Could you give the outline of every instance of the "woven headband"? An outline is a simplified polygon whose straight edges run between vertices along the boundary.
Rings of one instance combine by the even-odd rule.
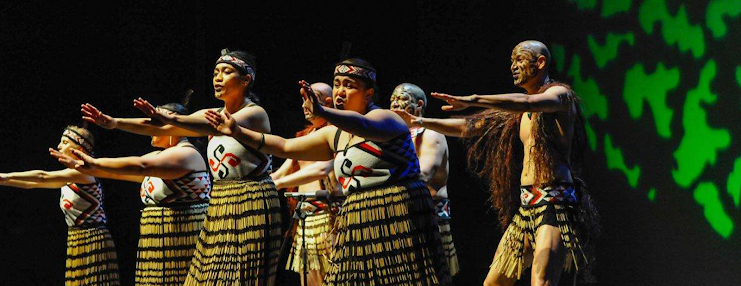
[[[248,64],[244,61],[238,58],[231,55],[225,54],[227,55],[223,55],[217,60],[216,64],[223,63],[227,63],[233,66],[238,69],[245,74],[249,74],[254,82],[255,78],[255,73],[253,68]]]
[[[375,83],[376,81],[376,71],[370,68],[345,63],[341,63],[335,66],[334,76],[340,75],[355,76],[368,79]]]
[[[67,138],[71,140],[75,143],[83,148],[88,154],[92,154],[92,144],[86,139],[78,133],[76,131],[69,129],[65,129],[62,136]]]

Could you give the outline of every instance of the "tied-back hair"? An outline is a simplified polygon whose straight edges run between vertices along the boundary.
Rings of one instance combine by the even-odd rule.
[[[520,205],[519,195],[520,177],[522,171],[524,154],[523,145],[520,139],[520,126],[522,113],[510,112],[489,109],[466,117],[466,127],[464,135],[469,146],[466,159],[478,177],[485,178],[489,184],[492,204],[497,210],[501,229],[506,229]],[[530,134],[534,144],[530,152],[530,159],[534,165],[535,179],[534,187],[541,187],[555,181],[553,168],[559,160],[569,165],[572,177],[579,192],[577,222],[585,253],[592,253],[593,241],[599,234],[599,215],[594,206],[582,177],[583,159],[587,144],[585,122],[581,108],[581,100],[567,84],[556,82],[550,82],[539,89],[541,93],[554,85],[564,86],[569,92],[561,99],[563,103],[573,106],[569,112],[574,127],[569,158],[564,158],[566,153],[554,146],[556,132],[543,121],[553,113],[532,112]]]

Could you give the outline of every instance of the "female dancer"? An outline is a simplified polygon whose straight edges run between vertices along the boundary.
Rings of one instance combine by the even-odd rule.
[[[207,112],[206,116],[214,127],[221,132],[257,149],[263,149],[268,153],[297,160],[318,161],[334,159],[334,171],[347,197],[337,220],[337,240],[331,256],[332,263],[325,281],[327,285],[430,285],[449,284],[450,278],[442,249],[431,197],[424,183],[419,180],[419,166],[408,128],[402,119],[391,111],[376,109],[371,100],[375,92],[375,71],[367,61],[348,58],[335,66],[333,93],[335,108],[322,107],[307,82],[301,81],[303,98],[312,102],[310,112],[334,124],[302,137],[286,139],[240,127],[229,113]]]
[[[138,157],[102,158],[95,159],[78,151],[72,151],[79,160],[52,149],[51,154],[67,167],[97,177],[131,181],[141,183],[140,196],[146,207],[142,210],[135,279],[137,285],[182,285],[186,278],[196,245],[197,239],[206,216],[211,186],[210,179],[205,162],[197,148],[184,137],[174,136],[152,136],[151,146],[165,149]],[[185,107],[177,103],[171,103],[158,107],[168,113],[187,114]]]
[[[286,269],[299,273],[302,280],[302,285],[317,286],[321,285],[330,265],[328,258],[330,252],[327,246],[327,238],[331,228],[331,214],[327,203],[319,201],[306,201],[297,206],[295,202],[292,207],[298,207],[308,214],[304,221],[305,225],[296,227],[293,237],[293,244]],[[325,190],[334,191],[334,184],[329,176],[333,164],[333,160],[317,162],[287,159],[276,172],[271,174],[277,189],[287,188],[295,192],[313,192],[319,190]],[[303,106],[305,119],[311,123],[304,130],[297,132],[296,137],[304,136],[315,132],[328,125],[325,119],[314,115],[310,110],[310,101],[304,101]],[[332,88],[324,83],[315,83],[310,86],[317,94],[324,106],[331,105]],[[304,259],[301,255],[304,245],[307,252],[307,265],[308,270],[307,281],[303,281],[304,277],[303,272]]]
[[[106,217],[103,207],[103,193],[100,183],[96,178],[73,169],[66,169],[57,171],[47,171],[37,170],[4,174],[0,174],[0,185],[29,189],[36,188],[43,188],[50,189],[61,188],[60,205],[68,227],[66,269],[65,276],[65,285],[119,285],[118,264],[114,243],[106,226]],[[86,129],[75,126],[67,126],[64,131],[57,147],[59,153],[75,158],[80,154],[92,154],[94,139],[91,133]]]
[[[270,285],[274,283],[281,241],[280,206],[276,189],[269,175],[271,167],[271,157],[250,146],[243,145],[231,137],[219,135],[204,117],[206,110],[201,110],[187,116],[168,113],[157,109],[141,98],[134,101],[134,105],[151,118],[147,119],[124,119],[105,116],[89,104],[83,105],[82,112],[88,120],[108,129],[114,128],[142,135],[179,136],[195,137],[204,136],[213,136],[209,141],[207,149],[208,163],[214,179],[208,211],[184,285],[214,285],[229,284],[252,285]],[[271,132],[266,111],[254,102],[256,98],[251,92],[255,78],[254,57],[240,50],[231,52],[225,49],[216,63],[213,74],[213,84],[216,98],[224,101],[224,107],[211,109],[215,112],[222,110],[233,113],[238,125],[262,132]]]

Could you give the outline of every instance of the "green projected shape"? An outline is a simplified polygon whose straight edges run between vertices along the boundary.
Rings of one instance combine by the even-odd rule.
[[[728,147],[731,139],[729,132],[725,129],[712,129],[707,122],[707,115],[701,103],[713,104],[718,97],[710,91],[710,84],[716,73],[716,64],[711,59],[703,68],[696,88],[688,92],[683,111],[683,117],[682,122],[685,132],[679,147],[674,153],[678,168],[672,171],[672,176],[678,185],[686,188],[700,176],[707,164],[714,165],[719,151]]]
[[[666,5],[665,0],[647,0],[639,7],[639,22],[644,31],[648,34],[652,34],[655,22],[660,22],[663,39],[670,46],[677,43],[681,52],[685,52],[690,50],[695,58],[701,57],[704,53],[705,47],[702,27],[699,25],[690,25],[684,5],[680,6],[675,18],[671,16]]]
[[[651,188],[647,194],[649,201],[654,202],[656,197],[656,190],[655,188]]]
[[[560,72],[563,72],[565,64],[565,49],[563,45],[554,44],[550,49],[550,51],[554,61],[556,70]]]
[[[634,37],[633,33],[619,34],[608,33],[605,40],[605,44],[601,46],[591,34],[587,38],[587,44],[594,58],[598,68],[603,69],[606,65],[606,64],[617,57],[619,45],[623,42],[627,42],[631,47],[634,43]]]
[[[628,107],[629,114],[633,119],[637,119],[641,117],[643,108],[644,99],[652,110],[657,131],[660,136],[667,139],[671,137],[671,120],[673,112],[667,105],[667,100],[668,92],[676,88],[679,83],[680,75],[678,68],[666,69],[662,63],[659,63],[653,74],[646,74],[643,64],[637,64],[627,71],[625,77],[625,83],[623,91],[623,97]]]
[[[741,1],[737,0],[713,0],[708,4],[706,14],[706,24],[714,38],[721,38],[727,35],[727,26],[722,17],[735,17],[741,14]]]
[[[640,166],[635,166],[630,168],[625,164],[623,155],[621,150],[613,146],[611,137],[609,135],[605,135],[604,144],[604,148],[607,161],[607,167],[611,170],[615,169],[620,171],[624,173],[628,180],[628,184],[633,188],[637,187],[638,181],[640,174]]]
[[[592,151],[596,151],[597,149],[597,137],[596,133],[590,124],[588,119],[585,119],[585,128],[588,144]]]
[[[582,98],[585,110],[584,111],[584,115],[588,117],[595,115],[602,120],[606,120],[608,113],[608,108],[606,96],[601,94],[598,86],[595,80],[590,78],[583,80],[581,74],[581,68],[580,57],[577,55],[573,55],[572,62],[567,75],[573,79],[573,88],[579,95]]]
[[[739,86],[741,87],[741,66],[738,66],[736,69],[736,79]]]
[[[714,230],[722,236],[723,238],[728,239],[732,233],[734,228],[733,222],[725,211],[721,202],[717,188],[712,182],[701,182],[694,191],[694,200],[703,207],[703,212],[706,219]]]
[[[738,208],[741,206],[741,158],[737,158],[734,163],[733,171],[729,175],[727,182],[727,193],[732,197],[734,205]]]
[[[617,13],[629,11],[633,0],[608,0],[602,2],[602,6],[601,15],[603,18],[607,18]]]
[[[597,0],[567,0],[572,3],[576,3],[577,9],[582,10],[591,10],[595,8],[597,3]]]

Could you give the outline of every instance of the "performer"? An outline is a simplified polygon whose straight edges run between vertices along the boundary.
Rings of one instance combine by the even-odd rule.
[[[322,107],[307,82],[300,81],[304,98],[311,101],[311,113],[325,119],[335,126],[328,126],[303,137],[287,139],[239,127],[229,113],[207,112],[206,117],[219,131],[255,148],[277,156],[309,161],[322,161],[334,158],[334,172],[347,197],[336,221],[337,236],[331,257],[331,266],[325,280],[326,285],[429,285],[450,284],[450,278],[442,249],[431,197],[425,183],[419,180],[419,165],[407,127],[402,119],[391,111],[378,109],[373,105],[372,98],[376,91],[375,83],[376,71],[368,62],[360,59],[348,59],[336,64],[333,85],[334,108]]]
[[[254,57],[243,51],[229,51],[225,49],[217,61],[213,73],[213,84],[216,98],[225,102],[222,108],[204,109],[187,116],[168,113],[156,108],[143,98],[136,99],[133,104],[150,118],[129,119],[113,118],[100,113],[96,108],[89,104],[83,105],[82,112],[88,120],[108,129],[114,128],[143,135],[200,137],[211,136],[207,148],[208,164],[214,179],[207,215],[196,248],[185,285],[217,285],[228,284],[251,285],[274,285],[281,242],[280,205],[277,192],[270,176],[272,158],[257,148],[245,145],[228,136],[222,136],[213,129],[204,117],[206,111],[229,112],[240,126],[263,132],[270,132],[269,119],[264,109],[256,104],[257,97],[252,93],[256,72]]]
[[[73,169],[65,169],[57,171],[50,171],[34,170],[30,171],[0,174],[0,185],[29,189],[39,188],[52,189],[61,188],[60,206],[68,226],[65,285],[120,285],[117,257],[114,243],[106,226],[106,217],[103,207],[103,191],[99,181],[95,177],[85,174]],[[75,126],[67,126],[64,131],[57,147],[58,152],[77,159],[77,154],[92,154],[94,143],[94,137],[87,129]]]
[[[426,182],[433,199],[438,217],[438,225],[449,267],[451,276],[457,275],[459,268],[457,255],[452,236],[450,225],[451,219],[450,202],[448,198],[447,183],[449,170],[448,155],[448,146],[445,136],[433,130],[428,130],[423,127],[410,127],[410,132],[420,164],[420,178]],[[427,103],[427,99],[423,90],[416,85],[409,83],[402,83],[395,88],[391,96],[391,110],[404,111],[415,116],[423,116]]]
[[[423,126],[450,136],[472,137],[468,155],[469,164],[474,165],[478,175],[489,180],[494,205],[498,210],[502,227],[506,227],[484,285],[512,285],[525,269],[532,264],[532,285],[557,285],[562,269],[581,266],[588,261],[591,240],[597,233],[597,214],[585,189],[579,179],[584,148],[586,146],[584,121],[579,104],[580,100],[568,85],[551,80],[548,74],[550,54],[546,46],[539,41],[524,41],[513,48],[511,69],[515,85],[526,90],[526,94],[514,93],[510,94],[455,96],[439,93],[431,93],[435,97],[445,100],[449,105],[443,106],[443,110],[456,111],[471,107],[481,107],[489,109],[466,118],[436,119],[419,117],[403,112],[399,112],[411,126]]]
[[[298,207],[309,215],[304,220],[305,226],[295,226],[296,232],[288,230],[293,233],[293,242],[286,269],[299,273],[302,285],[318,286],[323,284],[323,280],[329,268],[329,251],[327,238],[332,227],[330,206],[325,202],[315,200],[306,201],[296,206],[295,199],[288,203],[294,208]],[[333,164],[333,160],[315,162],[286,159],[279,169],[271,174],[277,189],[290,188],[290,191],[304,193],[312,193],[318,190],[326,190],[333,191],[335,185],[329,177]],[[314,115],[310,110],[311,101],[304,101],[303,106],[305,119],[311,123],[305,129],[296,133],[296,137],[306,136],[328,125],[327,121],[323,118]],[[332,88],[324,83],[315,83],[310,86],[315,92],[324,107],[332,104]],[[301,254],[304,244],[307,252],[307,259],[306,263],[308,270],[307,281],[304,281],[303,268],[304,263]],[[307,238],[305,243],[303,237]]]
[[[207,211],[211,184],[205,161],[196,147],[186,137],[172,136],[152,136],[151,145],[165,150],[152,152],[140,157],[102,158],[95,159],[78,151],[72,151],[79,160],[54,150],[50,151],[51,155],[59,159],[61,163],[82,173],[97,177],[129,181],[141,183],[139,195],[145,206],[141,216],[135,280],[136,285],[182,285],[186,278],[196,245]],[[182,105],[175,102],[158,107],[168,113],[184,115],[188,114],[187,109]]]

